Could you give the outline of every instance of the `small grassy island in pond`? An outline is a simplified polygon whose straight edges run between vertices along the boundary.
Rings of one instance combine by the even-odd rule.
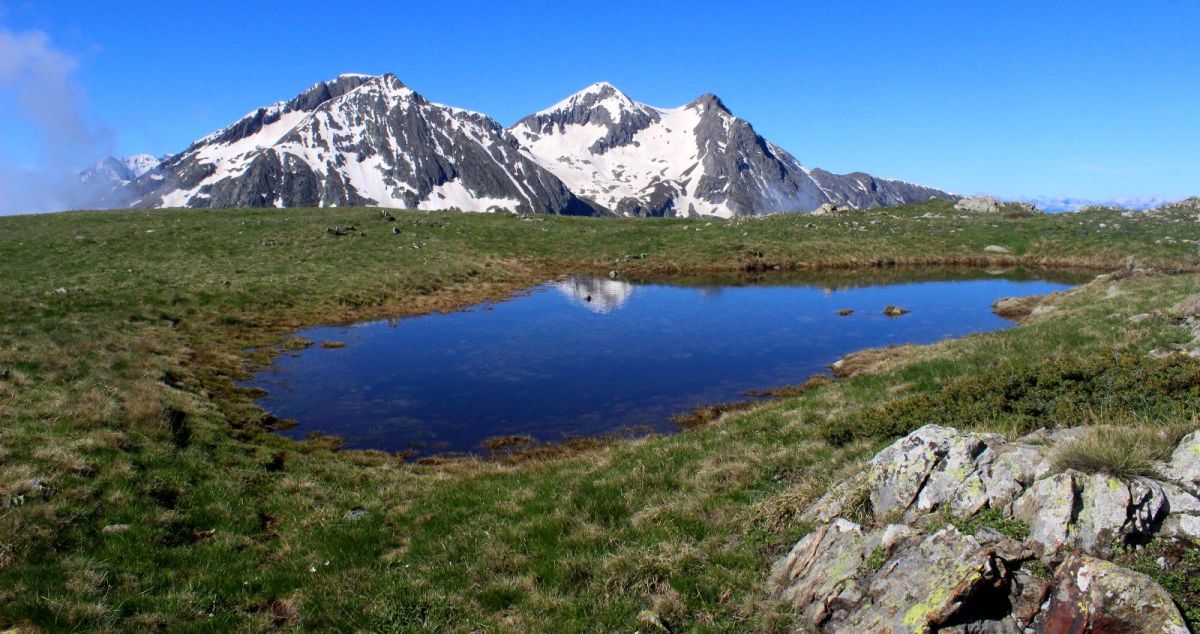
[[[654,622],[691,631],[786,630],[806,623],[794,585],[785,596],[769,582],[771,567],[805,537],[842,535],[819,515],[846,494],[846,514],[863,541],[859,574],[879,580],[908,555],[879,541],[878,531],[919,507],[896,507],[874,489],[865,462],[900,438],[936,432],[950,450],[978,434],[996,452],[1040,452],[1050,467],[1019,485],[1048,492],[1040,507],[1023,497],[1021,517],[990,507],[974,516],[948,501],[928,514],[937,524],[894,543],[968,544],[991,539],[1033,544],[1018,577],[1028,585],[1056,573],[1041,561],[1063,561],[1035,511],[1049,503],[1051,483],[1074,477],[1076,490],[1182,479],[1165,472],[1197,426],[1200,390],[1196,315],[1184,301],[1200,290],[1197,210],[1188,206],[1137,214],[1102,209],[1062,215],[962,213],[946,201],[868,211],[723,220],[683,220],[546,217],[527,223],[516,216],[346,209],[117,211],[0,217],[0,624],[54,629],[553,631],[646,631]],[[499,460],[448,456],[418,464],[379,450],[344,450],[335,436],[293,440],[271,431],[285,425],[253,404],[263,393],[238,385],[281,354],[348,354],[340,339],[313,342],[292,335],[305,327],[443,311],[497,299],[569,273],[628,279],[751,271],[835,269],[849,281],[864,266],[885,277],[922,265],[1064,267],[1088,271],[1087,284],[1031,302],[1018,327],[863,357],[844,378],[823,377],[791,388],[762,385],[756,402],[696,412],[681,433],[542,446],[519,434],[491,441]],[[1151,551],[1170,565],[1159,567],[1122,540],[1144,534],[1116,532],[1089,552],[1150,575],[1193,623],[1199,613],[1196,551],[1157,540]],[[1072,532],[1061,547],[1091,548]],[[1099,566],[1085,557],[1062,565]],[[353,234],[326,231],[353,224]]]

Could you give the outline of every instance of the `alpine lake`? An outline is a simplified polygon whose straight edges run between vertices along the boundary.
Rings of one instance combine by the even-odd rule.
[[[404,452],[414,457],[448,453],[484,454],[497,438],[516,437],[529,442],[557,442],[573,438],[677,431],[673,416],[700,406],[748,399],[756,390],[801,383],[849,352],[899,344],[922,344],[1015,326],[992,312],[991,304],[999,298],[1039,295],[1067,289],[1091,278],[1088,274],[1048,270],[876,269],[644,280],[573,276],[542,284],[510,298],[454,312],[308,329],[295,333],[315,345],[282,353],[244,385],[266,392],[256,403],[279,419],[292,422],[279,432],[298,439],[315,432],[340,437],[347,448]],[[909,310],[898,317],[885,315],[887,305]]]

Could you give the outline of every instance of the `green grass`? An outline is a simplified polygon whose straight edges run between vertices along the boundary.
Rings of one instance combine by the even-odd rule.
[[[628,440],[534,461],[456,461],[425,467],[382,452],[340,451],[334,438],[295,443],[268,431],[274,424],[233,381],[281,351],[315,344],[289,337],[300,326],[449,309],[498,297],[571,270],[636,277],[904,264],[991,264],[982,247],[1005,244],[1021,263],[1117,268],[1130,254],[1149,266],[1195,270],[1200,229],[1189,215],[1131,220],[1109,211],[1022,218],[960,217],[943,202],[859,214],[724,221],[549,218],[536,223],[505,216],[396,212],[393,224],[370,209],[76,213],[0,219],[0,563],[0,626],[28,624],[49,630],[85,629],[219,631],[281,628],[428,631],[632,631],[658,619],[678,631],[786,631],[791,616],[762,593],[769,564],[810,529],[796,518],[804,505],[926,414],[946,424],[1015,432],[1036,425],[1106,424],[1135,419],[1164,424],[1195,403],[1197,366],[1180,358],[1146,362],[1145,352],[1187,341],[1183,331],[1166,317],[1130,325],[1128,315],[1166,308],[1196,289],[1195,275],[1132,277],[1084,289],[1060,300],[1058,311],[1019,328],[918,348],[852,379],[810,386],[743,412],[731,412],[678,435]],[[348,223],[367,235],[332,237],[325,228]],[[870,277],[848,269],[829,278],[853,284]]]
[[[981,510],[969,519],[960,519],[946,512],[944,518],[947,523],[953,525],[961,532],[968,535],[973,535],[981,528],[988,528],[996,531],[1003,535],[1023,542],[1029,536],[1030,526],[1016,519],[1004,517],[1003,512],[999,509],[987,507]]]

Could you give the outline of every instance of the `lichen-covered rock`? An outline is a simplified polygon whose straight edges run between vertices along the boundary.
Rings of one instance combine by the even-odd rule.
[[[807,510],[804,518],[814,521],[827,521],[844,514],[858,496],[868,495],[873,516],[878,520],[901,518],[907,521],[945,508],[958,517],[969,517],[984,507],[1005,508],[1019,496],[1025,488],[1048,469],[1041,447],[1006,442],[1000,435],[973,433],[929,424],[917,430],[878,453],[858,477],[849,485],[832,491]]]
[[[1092,474],[1083,485],[1081,507],[1075,532],[1078,547],[1089,553],[1102,553],[1115,542],[1133,543],[1146,540],[1159,527],[1167,512],[1166,497],[1158,482],[1144,478],[1121,480],[1105,474]]]
[[[1169,513],[1158,532],[1158,536],[1168,539],[1183,539],[1200,544],[1200,498],[1184,488],[1169,482],[1160,485],[1166,497]]]
[[[935,628],[978,620],[979,600],[988,597],[998,598],[1006,596],[1013,567],[990,548],[984,546],[973,537],[948,526],[899,551],[877,571],[866,590],[866,602],[843,620],[828,623],[825,628],[832,632],[928,632]]]
[[[1069,470],[1035,482],[1012,506],[1012,515],[1030,526],[1029,544],[1038,551],[1040,556],[1053,560],[1059,559],[1072,549],[1081,549],[1090,554],[1106,554],[1112,547],[1145,540],[1159,528],[1168,513],[1167,497],[1159,483],[1142,478],[1125,481],[1103,474],[1085,474]]]
[[[1190,434],[1183,438],[1172,454],[1171,460],[1166,470],[1167,477],[1195,492],[1200,492],[1200,430]]]
[[[1048,606],[1035,622],[1035,631],[1048,634],[1188,634],[1189,630],[1168,594],[1148,576],[1125,569],[1115,564],[1074,552],[1057,569]]]
[[[806,624],[833,632],[927,632],[933,627],[989,622],[1019,628],[1028,624],[1042,602],[1048,584],[1018,570],[1020,559],[1031,555],[1015,541],[995,533],[982,541],[949,525],[928,536],[902,524],[868,530],[845,519],[823,525],[802,540],[773,567],[769,587],[773,595],[797,607]],[[985,604],[992,599],[1019,606],[1013,614],[992,618]],[[986,631],[974,627],[968,631]]]
[[[1051,446],[1067,441],[1079,439],[1087,433],[1087,429],[1083,427],[1070,427],[1054,429],[1041,428],[1017,439],[1018,443],[1042,446]]]
[[[865,530],[857,524],[840,518],[833,522],[819,527],[796,544],[790,552],[773,566],[768,585],[772,594],[802,608],[801,614],[810,623],[819,624],[835,618],[842,618],[862,600],[867,577],[864,567],[871,558],[883,556],[899,543],[916,534],[916,530],[896,524],[883,529]]]
[[[1073,475],[1068,473],[1051,476],[1035,482],[1012,506],[1013,516],[1028,525],[1030,529],[1028,541],[1035,546],[1041,555],[1058,553],[1066,549],[1075,512],[1074,506],[1078,493]]]
[[[867,589],[872,609],[856,611],[846,622],[830,630],[855,632],[874,631],[914,632],[927,630],[931,623],[940,622],[959,607],[964,590],[985,582],[1000,572],[988,560],[977,541],[950,526],[921,541],[919,545],[886,562]]]
[[[920,428],[881,451],[849,485],[829,493],[805,510],[803,518],[823,523],[772,568],[771,592],[795,606],[807,624],[828,632],[952,632],[960,634],[1004,633],[1175,632],[1182,624],[1165,591],[1148,578],[1091,556],[1109,556],[1116,548],[1140,544],[1157,537],[1200,543],[1200,431],[1183,439],[1167,468],[1175,482],[1068,471],[1051,474],[1047,450],[1084,432],[1078,429],[1041,430],[1012,442],[999,436],[930,425]],[[1021,542],[1000,532],[1021,536],[1011,525],[993,525],[997,510],[1000,518],[1017,519],[1029,527]],[[1062,562],[1053,581],[1034,575],[1034,558],[1044,567]],[[861,526],[838,517],[843,512],[855,512],[872,520]],[[945,513],[961,519],[972,535],[945,524]],[[904,521],[882,528],[870,526],[885,521]],[[994,509],[990,515],[976,517],[983,508]]]

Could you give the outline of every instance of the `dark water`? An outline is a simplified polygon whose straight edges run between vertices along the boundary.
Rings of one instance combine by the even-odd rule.
[[[297,334],[319,343],[303,351],[283,354],[249,384],[268,390],[258,404],[278,417],[300,421],[284,434],[300,438],[314,431],[344,437],[347,447],[395,450],[480,452],[484,438],[522,433],[553,442],[569,435],[600,435],[633,426],[671,432],[670,415],[701,405],[743,398],[747,390],[801,382],[845,354],[863,348],[903,343],[924,343],[1013,325],[990,312],[990,304],[1000,297],[1049,293],[1082,281],[1077,276],[1037,277],[1027,273],[944,272],[882,273],[679,280],[668,283],[642,283],[582,277],[546,284],[516,298],[459,312],[307,330]],[[913,311],[899,318],[885,317],[881,310],[892,303]],[[324,341],[344,342],[346,347],[331,349],[318,345]],[[843,307],[855,310],[849,317],[835,315]]]

